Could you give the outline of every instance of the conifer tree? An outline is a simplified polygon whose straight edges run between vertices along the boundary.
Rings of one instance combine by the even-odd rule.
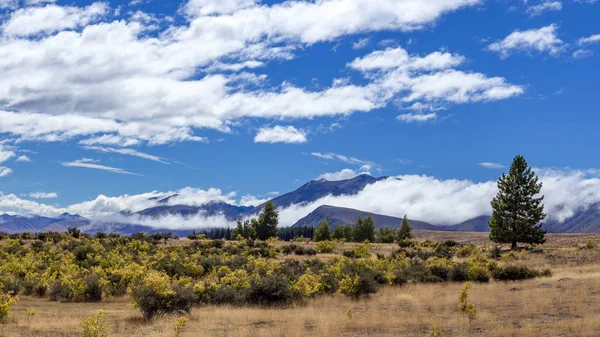
[[[512,250],[516,248],[519,242],[529,244],[544,243],[546,231],[542,229],[541,221],[545,218],[544,207],[542,203],[543,197],[539,195],[542,185],[538,178],[529,166],[524,158],[520,155],[515,157],[508,175],[502,174],[498,181],[498,193],[491,203],[493,212],[489,225],[491,230],[490,239],[497,243],[510,243]]]
[[[375,240],[375,225],[371,217],[369,216],[363,219],[359,216],[353,232],[354,240],[356,242],[361,242],[365,241],[374,242]]]
[[[398,242],[413,238],[412,231],[412,226],[408,223],[408,219],[406,214],[403,219],[402,223],[398,232],[398,234],[397,238]]]
[[[258,221],[253,221],[252,225],[255,230],[257,239],[262,240],[266,240],[272,237],[277,237],[278,213],[272,203],[268,202],[265,206],[259,217]]]
[[[330,227],[329,226],[328,221],[324,219],[321,223],[320,227],[315,231],[314,236],[314,240],[315,242],[322,241],[326,241],[331,239]]]
[[[332,234],[332,238],[336,240],[339,240],[344,239],[344,227],[341,225],[337,225],[339,226],[334,227]]]

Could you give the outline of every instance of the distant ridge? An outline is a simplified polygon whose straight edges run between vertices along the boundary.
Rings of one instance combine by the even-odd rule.
[[[367,212],[349,208],[330,206],[325,205],[319,207],[315,210],[296,222],[292,227],[318,227],[323,220],[327,220],[329,224],[332,228],[349,224],[354,224],[358,218],[358,216],[365,217],[371,216],[377,228],[384,227],[399,227],[403,219],[401,218],[383,215]],[[409,219],[409,223],[415,230],[444,230],[444,228],[432,225],[426,222]]]

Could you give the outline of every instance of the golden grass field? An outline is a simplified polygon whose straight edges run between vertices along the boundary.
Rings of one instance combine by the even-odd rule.
[[[194,308],[188,317],[189,321],[182,330],[182,336],[429,336],[432,326],[436,325],[443,336],[600,336],[600,250],[580,249],[575,246],[590,241],[600,242],[600,235],[549,235],[543,254],[527,254],[519,263],[538,268],[550,268],[554,272],[552,277],[510,283],[492,282],[488,284],[473,284],[470,300],[478,310],[476,319],[472,321],[458,310],[458,294],[463,284],[411,284],[401,287],[387,287],[367,299],[357,301],[341,295],[323,296],[289,308],[269,308],[214,306]],[[19,302],[13,307],[11,316],[5,324],[0,324],[0,336],[80,336],[80,322],[101,308],[108,313],[109,336],[175,336],[173,325],[178,316],[163,316],[149,322],[143,320],[138,310],[129,308],[127,299],[94,303],[60,303],[32,297],[21,297]],[[487,244],[487,234],[474,233],[416,232],[418,239],[444,240],[452,239],[465,243]],[[396,245],[374,245],[374,251],[385,253],[396,249]],[[28,316],[27,309],[36,311],[35,316]],[[543,282],[550,287],[539,287]]]

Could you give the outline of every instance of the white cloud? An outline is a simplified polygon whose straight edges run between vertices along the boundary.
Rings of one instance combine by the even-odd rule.
[[[288,126],[286,127],[277,125],[271,128],[267,127],[260,128],[254,139],[254,143],[304,143],[308,141],[306,137],[307,133],[303,130],[299,130],[292,126]]]
[[[578,40],[578,44],[580,45],[596,43],[600,42],[600,34],[596,34],[588,37],[583,37],[579,39]]]
[[[572,58],[579,59],[589,57],[593,55],[593,51],[586,49],[577,49],[577,50],[573,52],[572,56],[574,57]]]
[[[555,55],[561,52],[565,48],[565,43],[560,39],[556,35],[558,28],[556,25],[552,24],[551,25],[537,29],[533,29],[522,31],[516,30],[502,40],[488,45],[488,50],[498,52],[503,59],[515,52],[523,52],[527,53],[536,52],[542,53],[546,52],[552,55]]]
[[[464,57],[448,53],[436,52],[427,55],[423,57],[417,56],[410,56],[406,50],[399,48],[389,48],[385,50],[375,51],[368,55],[362,58],[358,58],[349,64],[351,68],[362,71],[383,70],[396,69],[408,71],[416,71],[423,70],[428,71],[445,69],[458,66],[465,61]]]
[[[368,38],[362,38],[352,44],[352,48],[356,50],[364,48],[369,45],[370,41],[370,39]]]
[[[419,122],[425,122],[429,121],[434,120],[438,117],[436,113],[422,114],[420,113],[416,114],[410,113],[408,114],[402,114],[396,117],[396,119],[402,122],[408,123]]]
[[[157,156],[145,153],[133,149],[125,148],[112,148],[108,147],[90,146],[86,146],[85,149],[92,150],[100,152],[109,153],[116,153],[133,156],[137,157],[170,165],[165,159]]]
[[[0,177],[5,177],[13,173],[13,170],[10,168],[2,166],[0,166]]]
[[[51,199],[58,198],[58,194],[54,192],[33,192],[29,194],[29,197],[35,199]]]
[[[164,21],[158,26],[135,19],[135,13],[112,22],[99,15],[87,22],[84,13],[90,13],[90,7],[60,7],[60,13],[66,13],[65,20],[35,20],[39,24],[12,25],[17,18],[26,22],[58,6],[26,8],[12,12],[0,44],[0,131],[16,136],[19,140],[62,141],[77,138],[85,145],[131,146],[146,143],[151,145],[187,141],[206,141],[203,137],[194,134],[194,130],[206,128],[229,132],[235,121],[244,118],[298,119],[366,112],[385,106],[412,85],[413,74],[406,74],[406,68],[386,71],[385,78],[369,75],[364,86],[336,80],[330,86],[314,92],[286,82],[274,86],[265,75],[236,73],[244,69],[260,67],[275,59],[286,60],[294,57],[294,53],[315,43],[334,40],[344,36],[383,30],[410,31],[427,27],[444,15],[481,3],[477,0],[456,0],[417,2],[410,0],[363,0],[293,1],[272,5],[247,0],[209,1],[189,1],[184,7],[189,19],[184,24]],[[424,56],[410,56],[412,71],[431,72],[444,57],[454,59],[460,56],[439,52]],[[470,88],[476,98],[464,102],[481,101],[480,88]],[[54,33],[29,39],[27,34]],[[151,25],[156,34],[146,34]]]
[[[246,8],[252,7],[259,1],[255,0],[189,0],[183,9],[186,14],[191,17],[218,14],[231,14]]]
[[[320,175],[317,179],[324,179],[330,181],[337,181],[351,179],[359,175],[366,174],[370,174],[371,166],[367,165],[363,165],[357,173],[355,170],[349,169],[344,169],[340,171],[336,172],[326,173]]]
[[[77,160],[73,162],[63,162],[62,165],[66,167],[76,167],[93,169],[100,170],[108,171],[114,173],[132,175],[140,175],[138,174],[126,171],[120,168],[111,167],[93,163],[92,161],[86,158],[82,158],[84,159]]]
[[[328,153],[312,152],[311,155],[316,157],[319,158],[327,160],[338,160],[347,163],[351,164],[364,165],[373,165],[373,163],[369,161],[363,160],[353,157],[351,157],[334,153]]]
[[[478,165],[485,168],[494,169],[500,169],[505,167],[505,166],[499,163],[489,162],[480,162],[482,163],[478,163]]]
[[[72,29],[84,26],[102,17],[108,11],[108,6],[106,3],[96,2],[84,8],[74,7],[64,7],[51,4],[41,7],[30,7],[20,9],[12,13],[10,19],[2,25],[3,33],[8,36],[27,36],[42,33],[47,34],[68,29]]]
[[[6,161],[15,156],[15,152],[9,147],[3,146],[5,145],[0,144],[0,163],[2,163]]]
[[[527,8],[527,13],[531,16],[538,16],[548,11],[560,11],[562,8],[562,3],[559,1],[551,1],[547,0],[539,4],[531,6]]]
[[[259,198],[255,196],[251,195],[243,195],[239,203],[240,206],[257,206],[266,202],[271,199],[267,198]]]
[[[22,155],[18,157],[15,161],[16,162],[32,162],[32,161],[29,157],[25,155]]]

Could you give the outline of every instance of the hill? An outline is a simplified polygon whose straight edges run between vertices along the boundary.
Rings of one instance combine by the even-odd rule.
[[[342,225],[352,224],[356,223],[358,216],[365,217],[371,216],[377,228],[384,227],[399,227],[402,222],[402,218],[383,215],[348,208],[329,206],[325,205],[319,207],[315,210],[296,222],[292,227],[318,227],[323,219],[327,220],[331,228]],[[414,220],[408,220],[415,230],[443,230],[443,227],[438,227],[422,221]]]

